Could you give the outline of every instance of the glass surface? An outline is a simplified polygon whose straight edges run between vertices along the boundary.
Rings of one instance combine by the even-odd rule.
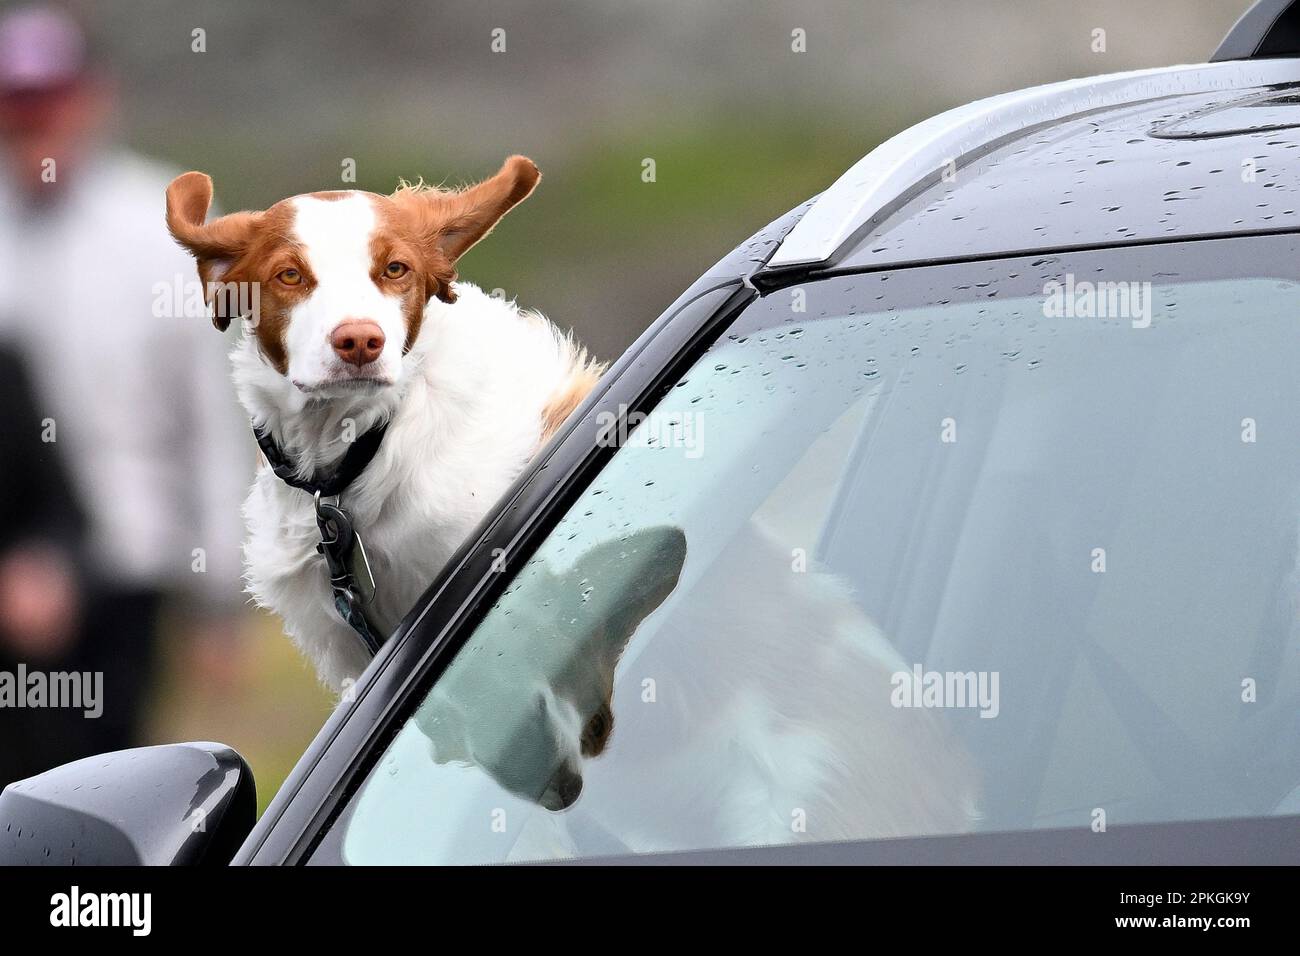
[[[995,830],[1079,827],[1297,812],[1296,530],[1300,496],[1295,280],[1275,277],[1203,280],[1172,252],[1152,254],[1135,284],[1086,304],[1082,276],[1061,274],[1059,260],[1033,262],[1047,279],[964,281],[914,307],[889,306],[890,276],[834,278],[757,300],[630,435],[605,467],[495,603],[377,764],[330,838],[346,863],[471,863]],[[1129,257],[1093,253],[1088,278],[1110,278]]]

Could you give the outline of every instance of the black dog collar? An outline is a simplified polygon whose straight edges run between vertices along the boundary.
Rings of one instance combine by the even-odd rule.
[[[344,456],[331,472],[324,475],[314,475],[307,479],[297,478],[294,464],[268,433],[254,426],[252,432],[277,477],[291,486],[322,497],[333,497],[338,495],[350,485],[370,463],[376,455],[388,426],[386,422],[371,429],[352,442]]]

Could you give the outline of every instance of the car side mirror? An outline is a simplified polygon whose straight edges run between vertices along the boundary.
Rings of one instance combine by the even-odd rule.
[[[217,743],[186,743],[123,750],[75,761],[7,786],[0,795],[0,865],[227,865],[250,831],[256,816],[255,786],[250,768],[237,751]]]

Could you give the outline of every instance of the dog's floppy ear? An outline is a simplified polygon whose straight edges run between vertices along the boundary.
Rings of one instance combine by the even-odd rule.
[[[205,224],[206,216],[212,200],[213,186],[211,178],[204,173],[191,171],[178,176],[168,187],[166,193],[166,222],[171,235],[195,257],[206,301],[212,306],[212,283],[220,281],[231,265],[249,245],[260,214],[248,212],[233,213]],[[229,326],[232,317],[218,304],[214,307],[213,324],[222,332]]]
[[[391,197],[411,225],[411,231],[425,250],[425,272],[432,285],[430,292],[449,304],[457,299],[450,286],[456,277],[455,262],[468,250],[487,235],[504,215],[533,191],[541,177],[536,165],[528,158],[516,155],[508,158],[497,174],[475,185],[459,191],[447,191],[419,186],[403,186]]]
[[[507,159],[498,173],[476,185],[459,192],[445,195],[446,210],[444,223],[440,227],[436,242],[443,252],[453,263],[485,236],[508,211],[531,194],[541,177],[538,167],[527,157],[515,155]]]

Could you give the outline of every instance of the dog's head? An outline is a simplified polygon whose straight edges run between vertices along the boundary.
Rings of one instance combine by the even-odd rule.
[[[511,156],[496,175],[467,189],[452,191],[408,186],[387,197],[360,191],[323,192],[292,197],[259,212],[238,212],[205,222],[214,189],[210,177],[197,171],[178,176],[166,190],[166,221],[172,236],[194,255],[215,326],[223,332],[234,318],[247,319],[261,356],[277,372],[308,397],[326,399],[397,385],[403,373],[402,359],[415,342],[430,298],[453,302],[457,259],[487,234],[506,212],[530,194],[541,177],[535,165],[523,156]]]

